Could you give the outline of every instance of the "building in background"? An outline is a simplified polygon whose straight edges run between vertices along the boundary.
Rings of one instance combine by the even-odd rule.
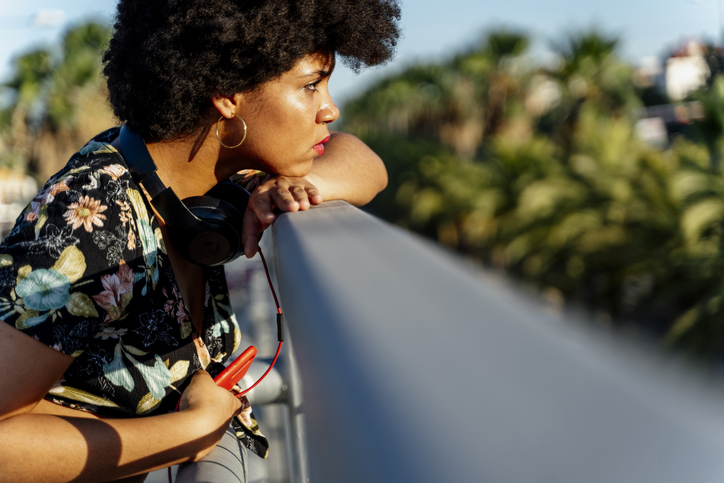
[[[681,133],[694,121],[704,119],[705,115],[703,105],[698,101],[684,102],[696,91],[707,86],[713,76],[721,72],[723,49],[690,39],[664,58],[648,57],[641,60],[636,70],[636,83],[641,88],[655,91],[653,103],[644,102],[648,105],[635,111],[636,122],[635,131],[637,137],[660,149],[668,147],[675,136]],[[657,103],[656,95],[662,98]]]
[[[691,40],[685,43],[681,48],[676,51],[666,60],[665,75],[665,85],[666,93],[670,100],[675,101],[679,101],[687,97],[689,93],[705,85],[711,73],[710,69],[705,57],[706,48],[701,42]]]

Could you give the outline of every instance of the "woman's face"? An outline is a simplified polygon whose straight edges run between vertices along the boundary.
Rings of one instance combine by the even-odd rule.
[[[329,138],[328,123],[335,121],[339,115],[339,111],[329,95],[328,82],[335,65],[334,55],[330,53],[312,53],[300,60],[293,68],[276,79],[267,82],[251,93],[237,94],[235,98],[238,107],[237,112],[247,124],[247,137],[243,144],[231,154],[242,157],[245,165],[273,174],[301,177],[310,172],[314,158],[324,153],[324,144]],[[237,132],[228,136],[230,142],[241,139],[242,133],[239,128]],[[231,122],[240,126],[238,119],[232,118]]]

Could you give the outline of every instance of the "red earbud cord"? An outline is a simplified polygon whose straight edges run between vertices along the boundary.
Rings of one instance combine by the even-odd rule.
[[[241,397],[258,385],[270,372],[274,366],[279,356],[283,341],[283,314],[271,279],[266,261],[261,249],[260,247],[258,251],[262,261],[269,286],[271,290],[275,303],[277,311],[278,346],[273,360],[270,366],[265,372],[253,385],[236,395],[236,397]]]
[[[273,360],[269,367],[265,372],[253,385],[237,394],[237,398],[244,396],[246,394],[259,384],[270,372],[274,366],[279,356],[283,341],[283,315],[269,272],[265,258],[260,247],[258,249],[264,268],[266,277],[273,296],[277,311],[277,320],[278,346]],[[168,467],[168,473],[169,483],[172,483],[172,476],[171,467]],[[178,411],[180,401],[180,397],[175,407],[175,411]]]

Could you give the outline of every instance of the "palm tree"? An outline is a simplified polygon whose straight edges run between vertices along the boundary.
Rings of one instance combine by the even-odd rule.
[[[7,147],[1,158],[4,164],[16,164],[18,160],[28,159],[31,148],[30,124],[32,124],[31,113],[35,113],[42,109],[41,100],[47,88],[48,82],[52,74],[52,58],[50,52],[44,49],[39,49],[17,57],[13,62],[13,75],[11,79],[0,87],[5,91],[11,90],[13,94],[13,101],[4,111],[3,116],[6,120],[3,130],[3,134],[6,139],[5,143]]]
[[[643,104],[637,95],[633,79],[633,69],[617,57],[615,53],[619,40],[595,29],[590,31],[583,31],[567,35],[563,40],[553,44],[561,60],[561,65],[546,73],[559,82],[562,98],[558,106],[542,119],[538,127],[556,138],[570,156],[573,132],[583,105],[587,104],[600,110],[601,115],[627,116],[635,108],[639,107]]]
[[[52,128],[57,129],[68,124],[75,125],[78,121],[77,116],[80,108],[75,98],[77,92],[89,86],[95,91],[103,86],[100,56],[105,48],[110,37],[110,29],[95,23],[87,23],[70,30],[65,35],[63,41],[63,59],[54,70],[52,87],[48,97],[48,107],[47,120]]]
[[[504,127],[508,100],[516,96],[521,85],[513,71],[513,60],[519,58],[527,50],[528,40],[523,34],[506,31],[495,31],[486,36],[481,44],[445,63],[416,65],[396,76],[384,80],[356,99],[347,103],[344,110],[346,128],[366,137],[401,136],[410,139],[436,139],[448,146],[461,158],[471,160],[482,144],[485,136],[492,136]]]
[[[4,158],[20,159],[27,168],[41,179],[46,179],[66,163],[72,153],[96,133],[113,125],[114,120],[107,102],[106,86],[101,74],[101,54],[110,37],[110,28],[93,22],[74,27],[67,31],[62,41],[62,57],[55,60],[48,50],[35,51],[16,58],[14,76],[3,88],[13,90],[14,100],[4,117],[11,119],[6,143],[9,147]]]

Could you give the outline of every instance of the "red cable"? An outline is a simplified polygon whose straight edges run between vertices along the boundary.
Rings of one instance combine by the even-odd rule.
[[[279,356],[283,341],[281,339],[281,334],[278,334],[280,340],[273,360],[270,366],[265,372],[253,385],[236,395],[236,397],[240,397],[246,394],[260,383],[270,372],[274,366]],[[278,314],[281,316],[282,312],[273,284],[271,280],[267,264],[264,256],[260,247],[258,249],[264,268],[266,277],[274,299]]]
[[[259,384],[270,372],[274,366],[279,356],[283,341],[281,332],[279,332],[278,335],[279,341],[275,356],[270,366],[265,372],[253,385],[236,395],[237,398],[244,396],[246,394]],[[278,316],[282,316],[282,312],[269,272],[265,258],[260,247],[257,248],[264,267],[266,277],[274,299],[277,310]],[[168,468],[168,477],[169,483],[173,483],[171,465]],[[180,397],[175,408],[175,413],[179,409]],[[277,329],[281,331],[280,327]]]
[[[253,385],[236,395],[236,397],[240,397],[246,394],[260,383],[269,373],[272,369],[278,358],[282,345],[283,341],[279,341],[277,350],[274,358],[270,366],[265,372]]]
[[[275,292],[269,273],[268,267],[264,256],[260,247],[259,246],[258,251],[260,256],[265,270],[265,274],[267,278],[275,303],[278,312],[281,316],[282,311]]]

